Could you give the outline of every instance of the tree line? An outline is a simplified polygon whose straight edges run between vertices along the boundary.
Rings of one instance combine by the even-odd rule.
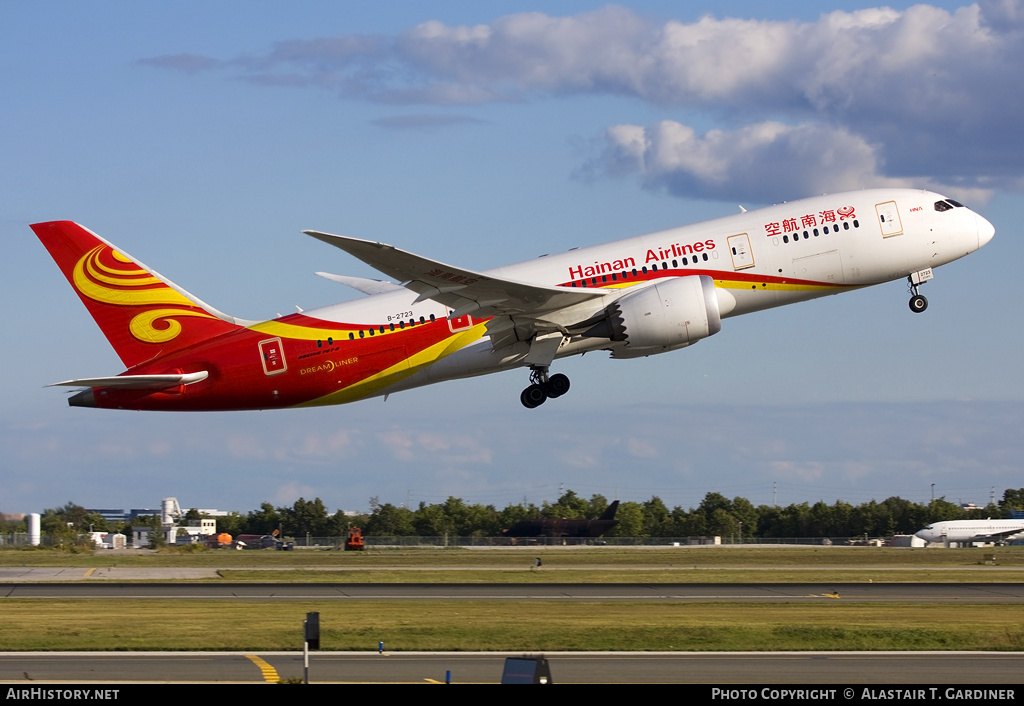
[[[657,495],[645,502],[621,501],[616,518],[620,523],[604,536],[642,538],[708,536],[745,538],[877,537],[913,533],[934,521],[1006,517],[1011,510],[1024,510],[1024,489],[1007,489],[999,502],[968,511],[942,497],[923,504],[895,497],[853,505],[844,501],[755,506],[743,497],[728,498],[717,492],[708,492],[696,508],[668,507]],[[521,520],[542,518],[595,519],[610,505],[606,497],[597,493],[586,499],[569,489],[553,503],[509,505],[499,510],[493,505],[469,504],[454,496],[434,505],[421,502],[416,509],[371,500],[371,513],[352,516],[340,511],[330,514],[319,497],[310,501],[300,498],[290,506],[275,507],[267,501],[245,515],[235,512],[216,518],[218,533],[267,535],[276,531],[283,537],[343,537],[353,525],[361,527],[366,536],[495,537]],[[42,514],[41,529],[47,536],[70,537],[88,531],[130,532],[132,528],[124,523],[109,525],[103,517],[71,502],[60,508],[48,509]],[[4,532],[25,532],[25,522],[4,522]],[[194,508],[184,515],[182,525],[201,516]],[[133,524],[157,524],[159,517],[137,518]]]

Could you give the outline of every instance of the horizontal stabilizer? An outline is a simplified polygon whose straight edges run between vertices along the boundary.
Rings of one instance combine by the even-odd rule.
[[[132,375],[77,379],[59,382],[46,386],[99,387],[141,390],[161,390],[186,385],[204,380],[209,376],[208,370],[184,374]]]

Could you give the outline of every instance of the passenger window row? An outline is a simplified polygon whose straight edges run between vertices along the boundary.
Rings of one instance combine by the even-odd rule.
[[[819,234],[819,228],[814,228],[811,230],[806,230],[802,231],[802,236],[804,240],[821,235],[826,235],[830,233],[838,233],[841,226],[837,223],[830,226],[827,224],[821,228]],[[801,237],[801,233],[797,232],[792,234],[792,242],[799,242]],[[842,226],[843,230],[851,230],[851,221],[843,221]],[[782,242],[787,243],[791,242],[790,235],[782,235]],[[855,218],[852,222],[852,228],[859,228],[859,220]]]
[[[357,332],[349,332],[348,337],[349,340],[363,339],[368,336],[372,337],[378,334],[382,334],[388,331],[393,331],[424,324],[428,321],[433,322],[436,320],[436,316],[432,314],[428,317],[420,316],[418,322],[416,319],[402,320],[398,324],[392,323],[360,330]],[[316,341],[317,347],[319,349],[325,346],[331,346],[335,345],[335,341],[333,337],[329,337],[325,340],[321,339]],[[316,351],[299,356],[299,360],[309,357],[319,355],[321,351]]]

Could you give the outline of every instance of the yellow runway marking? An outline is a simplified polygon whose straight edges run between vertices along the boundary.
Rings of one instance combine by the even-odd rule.
[[[85,573],[83,577],[84,578],[88,578],[92,575],[95,570],[95,568],[89,568]]]
[[[257,655],[245,655],[245,657],[252,661],[260,670],[262,672],[264,680],[269,683],[277,683],[281,680],[275,669],[268,663]]]

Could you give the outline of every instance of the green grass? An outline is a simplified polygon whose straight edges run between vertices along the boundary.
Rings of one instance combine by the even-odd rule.
[[[543,568],[539,570],[479,569],[374,569],[358,570],[292,569],[285,571],[258,569],[222,569],[217,572],[222,580],[235,582],[272,583],[284,582],[307,583],[468,583],[504,584],[513,583],[536,584],[565,583],[866,583],[958,583],[962,582],[999,583],[1024,581],[1024,570],[1005,571],[988,567],[978,567],[966,570],[921,569],[917,570],[864,568],[860,570],[819,569],[805,570],[790,568],[756,570],[711,568],[693,570],[685,567],[677,569],[563,569]]]
[[[205,581],[398,583],[407,582],[452,583],[606,583],[610,582],[685,583],[815,582],[1024,582],[1024,547],[1011,547],[961,550],[857,547],[533,547],[482,549],[373,549],[362,553],[312,549],[289,552],[261,551],[205,551],[196,553],[135,551],[70,554],[57,551],[0,551],[0,566],[54,566],[78,568],[85,570],[109,567],[156,568],[208,568],[219,576]],[[995,566],[984,563],[985,555],[995,554]],[[535,557],[542,557],[543,567],[538,570],[533,567]]]
[[[759,569],[764,570],[834,568],[860,569],[865,567],[897,569],[942,568],[984,568],[984,555],[995,554],[997,566],[1024,569],[1024,547],[953,549],[929,549],[860,547],[746,546],[714,547],[527,547],[484,549],[446,549],[438,548],[372,549],[362,552],[310,549],[289,552],[216,550],[188,553],[171,550],[159,553],[141,550],[115,552],[99,550],[94,553],[74,554],[52,550],[0,549],[0,566],[57,566],[80,567],[128,566],[139,567],[209,567],[229,569],[249,569],[295,567],[314,568],[430,568],[434,569],[485,568],[530,569],[535,557],[542,557],[545,568],[642,568],[671,570],[725,568]]]
[[[693,604],[436,601],[255,602],[136,600],[78,600],[4,599],[4,619],[0,627],[0,650],[301,650],[301,625],[306,611],[320,611],[323,650],[374,650],[381,640],[388,651],[432,650],[445,651],[499,650],[532,651],[579,650],[706,651],[857,650],[1024,650],[1024,623],[1019,606],[997,605],[848,604],[824,598],[820,604]]]
[[[956,604],[861,604],[829,599],[808,603],[649,603],[530,601],[271,601],[92,599],[56,600],[0,598],[0,650],[273,650],[301,648],[301,623],[306,611],[320,611],[324,650],[374,650],[381,639],[388,650],[504,650],[527,651],[582,650],[1024,650],[1024,617],[1018,605]],[[57,566],[87,569],[107,567],[205,567],[219,570],[214,581],[305,582],[644,582],[933,582],[1024,581],[1024,547],[967,550],[825,547],[743,547],[655,548],[587,547],[538,547],[477,550],[409,549],[347,553],[334,551],[154,553],[145,552],[70,554],[53,551],[0,551],[0,566]],[[987,554],[996,554],[996,566],[983,563]],[[545,565],[537,571],[531,566],[538,555]]]

